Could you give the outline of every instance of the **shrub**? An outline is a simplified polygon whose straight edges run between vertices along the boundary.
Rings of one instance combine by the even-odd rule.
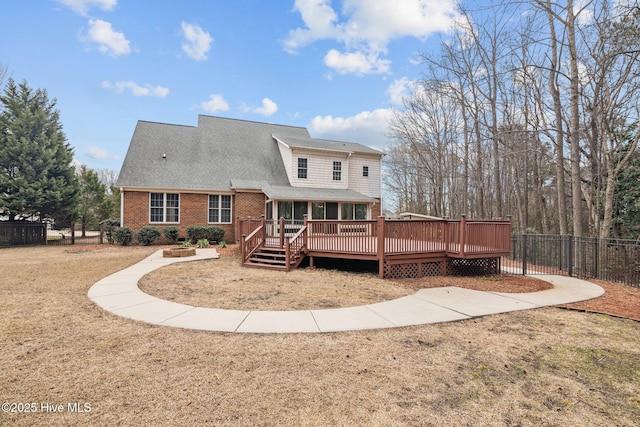
[[[210,245],[208,240],[206,239],[199,239],[197,243],[198,248],[208,248]]]
[[[176,243],[178,239],[179,230],[178,227],[174,226],[169,226],[163,229],[164,234],[172,243]]]
[[[131,228],[127,227],[115,227],[112,231],[113,240],[123,246],[127,246],[131,243],[133,234]]]
[[[195,244],[198,240],[205,238],[206,231],[205,233],[205,231],[206,227],[202,226],[189,226],[186,228],[187,236],[189,241]]]
[[[223,249],[227,247],[226,242],[223,240],[222,239],[219,243],[220,248],[224,248]]]
[[[160,232],[158,228],[154,226],[144,226],[137,234],[137,240],[145,246],[149,246],[154,242],[160,237]]]
[[[187,226],[187,234],[188,238],[192,243],[196,243],[200,240],[205,239],[211,242],[218,242],[222,240],[224,236],[224,229],[220,227],[216,226]]]
[[[114,244],[114,241],[113,232],[115,228],[120,227],[120,219],[118,218],[110,218],[103,221],[102,222],[105,232],[107,239],[107,240],[110,244]]]
[[[222,227],[214,226],[209,226],[207,232],[207,238],[209,241],[216,242],[220,242],[223,240],[224,236],[224,230]]]

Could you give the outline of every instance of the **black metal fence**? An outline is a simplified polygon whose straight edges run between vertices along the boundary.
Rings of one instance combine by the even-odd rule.
[[[511,246],[512,253],[510,258],[504,260],[503,265],[509,266],[518,273],[525,274],[557,274],[586,279],[598,279],[608,281],[617,282],[636,287],[640,287],[640,242],[627,240],[590,238],[569,236],[521,234],[523,235],[512,235]]]
[[[69,227],[57,229],[51,228],[47,224],[31,222],[0,222],[0,247],[12,246],[35,245],[82,245],[101,244],[106,241],[104,227],[100,224],[92,225],[85,228],[85,231],[79,230],[73,225]]]

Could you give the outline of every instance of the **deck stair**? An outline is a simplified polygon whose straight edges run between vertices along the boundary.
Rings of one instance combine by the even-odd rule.
[[[243,265],[247,267],[262,268],[285,271],[287,270],[286,252],[284,248],[265,246],[255,251],[251,256]],[[299,257],[293,257],[290,261],[290,269],[295,268],[299,263]]]

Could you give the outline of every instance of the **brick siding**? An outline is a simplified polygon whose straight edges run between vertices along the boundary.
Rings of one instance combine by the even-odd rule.
[[[208,224],[208,194],[188,193],[180,193],[180,224],[166,223],[149,223],[149,192],[135,191],[125,191],[123,196],[124,200],[123,226],[129,227],[135,232],[146,226],[157,226],[161,231],[168,226],[177,226],[179,230],[179,237],[187,237],[187,226],[195,225],[206,226],[213,225],[222,227],[225,231],[224,240],[230,243],[236,242],[235,223],[235,217],[260,217],[264,212],[265,195],[261,193],[238,193],[232,196],[232,224]],[[170,243],[163,233],[158,242],[162,244]]]
[[[224,240],[229,243],[237,242],[240,237],[236,229],[236,218],[245,218],[249,217],[258,218],[265,213],[265,195],[261,193],[239,192],[232,196],[232,224],[208,224],[208,194],[190,193],[180,193],[180,224],[160,223],[149,223],[149,207],[150,193],[142,191],[123,191],[124,214],[123,225],[129,227],[135,232],[146,226],[157,226],[163,234],[157,243],[164,244],[170,243],[163,233],[163,229],[168,226],[177,226],[179,230],[179,237],[187,237],[186,228],[191,225],[199,225],[204,226],[213,225],[222,227],[225,231]],[[373,204],[371,218],[376,219],[380,214],[380,202]]]

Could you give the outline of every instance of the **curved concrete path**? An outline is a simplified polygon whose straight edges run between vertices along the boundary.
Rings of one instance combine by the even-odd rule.
[[[514,294],[510,293],[484,292],[454,287],[423,289],[411,295],[389,301],[362,306],[344,308],[297,311],[259,311],[231,310],[197,307],[159,299],[141,291],[137,284],[144,275],[158,268],[177,262],[212,259],[220,257],[214,249],[198,249],[195,256],[179,258],[163,258],[161,249],[139,263],[104,278],[93,285],[88,292],[89,298],[102,308],[117,315],[158,325],[192,329],[228,332],[263,333],[313,333],[387,328],[462,320],[485,315],[570,303],[594,298],[603,294],[604,290],[595,284],[574,278],[552,275],[536,275],[532,276],[554,284],[553,289],[538,292]]]

